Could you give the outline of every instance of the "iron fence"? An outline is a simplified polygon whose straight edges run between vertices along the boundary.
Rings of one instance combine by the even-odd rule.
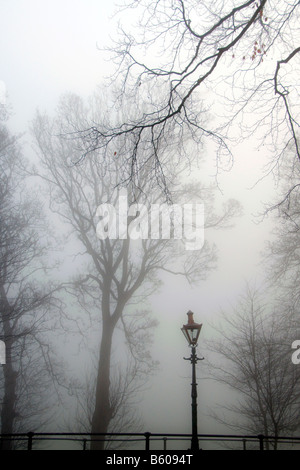
[[[163,434],[146,432],[142,433],[108,433],[104,434],[78,433],[65,433],[28,432],[28,433],[0,434],[0,450],[7,448],[8,441],[13,444],[10,448],[28,450],[47,450],[57,448],[57,443],[59,443],[59,449],[66,450],[89,450],[92,441],[104,441],[107,450],[118,450],[119,448],[135,450],[151,450],[155,451],[160,450],[166,451],[171,449],[175,442],[178,449],[184,450],[188,449],[192,436],[189,434]],[[280,446],[285,449],[300,449],[300,437],[275,436],[253,435],[219,434],[198,434],[199,445],[201,449],[205,442],[211,444],[207,449],[225,448],[233,450],[261,450],[280,449]]]

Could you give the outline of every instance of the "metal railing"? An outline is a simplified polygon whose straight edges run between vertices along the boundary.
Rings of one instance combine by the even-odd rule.
[[[45,443],[48,445],[47,450],[49,450],[49,442],[53,448],[55,443],[60,442],[60,448],[67,450],[73,449],[82,450],[88,450],[92,441],[103,441],[111,446],[107,450],[117,449],[124,444],[132,450],[164,450],[162,451],[171,450],[170,445],[181,442],[181,450],[186,450],[189,446],[192,436],[189,434],[162,434],[146,432],[144,433],[108,433],[104,434],[78,433],[44,433],[27,432],[29,433],[0,434],[0,450],[7,448],[6,444],[10,441],[13,445],[12,448],[21,448],[26,450],[43,449]],[[255,435],[215,434],[198,434],[199,445],[206,443],[213,445],[212,449],[216,449],[216,444],[225,446],[229,449],[242,450],[264,450],[274,448],[275,442],[278,450],[281,444],[284,448],[293,448],[296,446],[300,451],[300,437],[273,436]]]

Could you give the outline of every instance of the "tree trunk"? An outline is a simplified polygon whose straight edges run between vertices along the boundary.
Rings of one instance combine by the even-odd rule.
[[[6,350],[6,362],[3,366],[4,388],[4,393],[1,414],[1,434],[12,434],[14,431],[15,407],[16,397],[17,373],[14,371],[12,361],[12,352],[13,342],[12,335],[8,335],[8,325],[4,325],[5,336],[5,338],[10,338],[9,340],[5,340]],[[1,450],[12,450],[13,446],[13,441],[10,438],[6,439],[1,439]],[[6,323],[6,320],[4,320],[4,324]]]
[[[6,360],[6,364],[3,365],[4,371],[4,392],[2,408],[1,413],[1,434],[12,434],[14,431],[15,403],[16,395],[16,383],[17,375],[12,366],[11,361]],[[1,450],[12,450],[13,446],[13,441],[10,438],[6,439],[1,439]]]
[[[10,325],[10,306],[8,302],[4,288],[2,285],[0,289],[1,297],[1,316],[6,352],[6,362],[3,366],[4,388],[4,393],[1,414],[1,434],[12,434],[14,431],[14,426],[16,397],[17,375],[13,367],[13,343],[14,341],[13,332]],[[1,450],[11,450],[13,447],[13,441],[10,439],[2,439],[0,446]]]
[[[101,341],[96,389],[96,398],[95,407],[93,415],[91,433],[106,433],[110,422],[112,413],[109,396],[110,388],[110,363],[112,343],[112,339],[114,328],[110,318],[103,321],[103,328]],[[105,435],[97,437],[92,437],[91,450],[103,450],[105,447]]]

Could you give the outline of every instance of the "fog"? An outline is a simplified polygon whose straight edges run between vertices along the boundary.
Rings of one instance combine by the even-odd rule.
[[[219,173],[216,197],[218,205],[231,198],[239,200],[243,209],[243,214],[235,218],[233,226],[225,230],[205,232],[204,237],[216,243],[218,254],[217,267],[209,273],[207,279],[192,287],[182,278],[166,274],[162,276],[163,283],[159,290],[151,295],[150,306],[158,325],[155,330],[151,350],[154,360],[159,361],[158,368],[141,394],[137,406],[143,417],[143,430],[155,433],[191,433],[191,363],[182,359],[190,355],[190,350],[180,330],[187,320],[186,313],[190,310],[194,312],[194,321],[203,324],[198,347],[198,356],[206,358],[197,364],[198,400],[198,432],[202,434],[231,432],[230,428],[215,421],[210,415],[212,410],[220,409],[228,403],[234,401],[234,394],[224,386],[209,378],[204,365],[205,360],[209,360],[211,352],[206,350],[205,343],[215,336],[213,324],[218,321],[221,309],[228,312],[244,291],[246,281],[255,283],[256,287],[263,287],[265,282],[265,268],[261,261],[266,242],[272,238],[273,219],[258,217],[264,210],[264,203],[271,201],[275,190],[271,176],[261,180],[262,171],[267,162],[268,155],[255,147],[255,142],[247,142],[233,147],[234,163],[231,170]],[[37,109],[50,115],[54,114],[61,95],[66,92],[72,92],[86,99],[100,86],[112,69],[112,64],[107,53],[100,49],[109,46],[115,35],[118,18],[113,15],[117,3],[100,0],[25,0],[0,0],[0,23],[1,87],[6,92],[5,103],[12,112],[7,124],[13,134],[21,134],[22,150],[29,159],[35,158],[32,146],[31,123]],[[90,351],[84,351],[87,343],[98,351],[97,335],[81,343],[74,333],[69,336],[65,332],[57,335],[57,347],[69,368],[65,374],[81,376],[88,367]],[[63,413],[58,412],[49,425],[51,431],[71,431],[64,427],[66,422],[71,423],[75,397],[69,397],[70,401],[65,407]],[[212,182],[215,174],[214,147],[208,143],[204,149],[205,161],[198,176]],[[72,256],[76,242],[60,255],[65,257],[58,274],[60,279],[74,272],[74,264],[80,262]],[[81,314],[78,305],[76,316]]]

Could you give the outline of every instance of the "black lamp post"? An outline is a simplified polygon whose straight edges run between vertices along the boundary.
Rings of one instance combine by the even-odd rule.
[[[187,313],[188,317],[188,323],[181,328],[182,331],[188,342],[188,343],[191,348],[191,356],[188,358],[183,358],[186,360],[190,360],[192,365],[192,388],[191,392],[192,402],[192,431],[191,450],[195,451],[199,451],[199,444],[197,434],[197,394],[196,371],[196,364],[198,360],[203,360],[203,358],[198,358],[196,352],[197,343],[200,333],[203,324],[198,324],[194,322],[193,317],[193,312],[190,311]]]

